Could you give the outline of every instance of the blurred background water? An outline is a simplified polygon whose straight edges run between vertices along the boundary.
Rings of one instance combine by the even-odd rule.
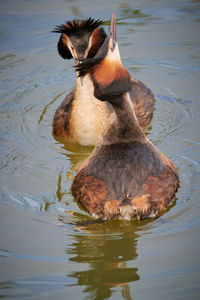
[[[71,0],[0,0],[0,7],[0,149],[1,153],[0,194],[0,297],[7,299],[161,299],[200,299],[200,262],[199,258],[200,232],[200,133],[200,0],[143,0],[127,1],[113,0],[109,1]],[[125,222],[116,220],[98,224],[92,224],[82,227],[72,224],[90,220],[90,216],[77,205],[70,192],[72,180],[80,163],[90,153],[91,149],[59,142],[53,138],[51,126],[54,112],[64,97],[75,86],[75,75],[72,62],[63,60],[59,57],[56,47],[59,36],[50,32],[56,26],[70,19],[91,17],[105,20],[105,31],[112,12],[116,12],[118,41],[123,62],[133,77],[141,80],[151,88],[156,97],[154,117],[148,135],[151,141],[178,166],[181,185],[176,197],[165,214],[155,220]]]

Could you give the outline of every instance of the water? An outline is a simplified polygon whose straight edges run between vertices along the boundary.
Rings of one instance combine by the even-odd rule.
[[[4,299],[137,299],[200,299],[199,245],[200,219],[200,171],[200,104],[199,100],[200,90],[200,1],[167,0],[105,1],[84,1],[44,0],[1,0],[0,5],[0,98],[1,157],[0,224],[0,297]],[[74,87],[75,75],[72,68],[73,62],[61,60],[56,51],[58,35],[50,32],[54,27],[69,19],[87,17],[102,18],[108,22],[112,11],[116,12],[118,23],[118,40],[123,62],[133,76],[145,82],[153,91],[157,97],[152,125],[148,136],[178,167],[181,185],[177,194],[166,213],[156,220],[150,220],[126,222],[116,220],[98,224],[92,224],[80,227],[72,224],[91,220],[90,216],[77,205],[70,192],[71,183],[78,167],[91,150],[71,144],[63,144],[52,137],[51,126],[54,112],[66,94]]]

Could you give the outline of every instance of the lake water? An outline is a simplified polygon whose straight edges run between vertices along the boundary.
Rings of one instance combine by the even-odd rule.
[[[1,130],[0,145],[1,154],[0,193],[0,299],[103,299],[148,300],[200,299],[200,261],[199,257],[200,233],[200,0],[128,0],[124,1],[56,0],[0,0],[0,126]],[[56,47],[59,35],[50,32],[54,27],[70,19],[90,17],[103,19],[109,21],[112,11],[116,13],[118,22],[117,29],[118,39],[122,60],[132,76],[145,82],[155,94],[156,98],[154,117],[148,135],[151,141],[175,163],[178,168],[181,185],[168,210],[158,219],[128,222],[115,220],[99,224],[92,224],[79,227],[76,223],[91,220],[90,216],[77,205],[70,192],[71,183],[78,167],[92,149],[66,144],[53,139],[51,126],[54,113],[62,100],[75,85],[75,75],[72,62],[62,60],[59,56]]]

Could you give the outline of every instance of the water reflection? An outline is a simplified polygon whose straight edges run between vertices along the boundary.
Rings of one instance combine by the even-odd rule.
[[[78,144],[67,142],[63,142],[57,138],[57,142],[58,140],[61,144],[62,143],[61,149],[64,150],[64,154],[65,154],[68,160],[70,160],[71,166],[71,171],[75,171],[74,172],[78,171],[78,170],[87,157],[89,156],[93,149],[93,147],[86,146],[82,146]]]
[[[114,291],[113,288],[116,287],[121,286],[121,291],[123,299],[132,299],[130,291],[129,283],[140,279],[137,268],[135,267],[129,266],[129,261],[133,262],[138,257],[137,248],[137,242],[138,234],[136,234],[136,225],[132,225],[116,220],[114,221],[106,222],[106,224],[91,224],[86,227],[82,228],[85,231],[74,235],[73,238],[74,242],[69,249],[66,250],[67,254],[73,255],[70,259],[71,261],[79,263],[88,263],[88,270],[83,270],[75,271],[67,275],[78,280],[76,285],[84,286],[84,291],[87,295],[87,298],[94,299],[104,299],[109,298]]]

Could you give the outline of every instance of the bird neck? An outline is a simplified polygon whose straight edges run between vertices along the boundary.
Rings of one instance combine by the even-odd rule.
[[[114,99],[118,101],[116,101],[116,105],[115,106],[115,101],[112,101],[112,105],[115,113],[115,117],[114,120],[111,120],[110,124],[107,129],[103,138],[103,139],[106,144],[109,143],[113,143],[130,142],[134,141],[143,140],[145,139],[145,136],[142,130],[139,125],[138,120],[135,114],[130,98],[129,93],[126,93],[117,97],[120,99]]]
[[[80,94],[88,94],[93,95],[94,91],[94,87],[91,79],[88,73],[84,78],[81,78],[77,76],[76,79],[76,91]]]
[[[76,87],[74,101],[84,112],[89,111],[90,105],[92,108],[92,110],[95,110],[95,107],[104,107],[109,113],[109,111],[112,112],[113,110],[111,103],[99,101],[95,95],[94,86],[93,80],[92,80],[90,75],[88,74],[85,75],[85,76],[81,78],[77,76],[76,81]]]

